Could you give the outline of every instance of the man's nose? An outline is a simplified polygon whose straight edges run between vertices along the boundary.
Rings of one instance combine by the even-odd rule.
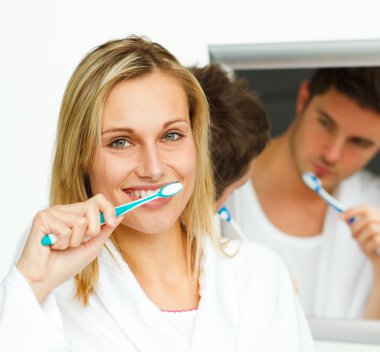
[[[150,180],[155,182],[159,181],[164,174],[164,164],[162,158],[158,149],[154,144],[149,146],[145,146],[141,149],[140,154],[141,152],[140,159],[140,164],[137,169],[137,173],[139,177],[144,178],[150,179]]]
[[[342,156],[345,142],[343,138],[335,137],[334,137],[326,143],[323,154],[325,160],[330,163],[334,163],[338,161]]]

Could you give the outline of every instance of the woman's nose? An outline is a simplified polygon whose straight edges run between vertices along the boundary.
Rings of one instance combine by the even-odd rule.
[[[150,179],[155,182],[160,180],[164,174],[164,168],[165,170],[164,164],[160,155],[158,148],[154,146],[147,146],[141,149],[140,164],[137,169],[138,176],[142,178],[146,178]]]

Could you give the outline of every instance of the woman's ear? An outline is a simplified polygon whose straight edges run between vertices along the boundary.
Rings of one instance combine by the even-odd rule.
[[[310,96],[309,87],[309,82],[305,80],[300,84],[300,85],[297,98],[296,109],[297,116],[303,111],[309,101]]]

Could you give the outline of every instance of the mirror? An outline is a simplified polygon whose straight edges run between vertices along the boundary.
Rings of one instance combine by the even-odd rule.
[[[242,77],[246,79],[254,90],[258,92],[265,107],[272,125],[272,136],[276,137],[285,131],[295,116],[297,94],[301,82],[310,78],[317,68],[330,67],[357,67],[380,66],[380,41],[376,40],[360,41],[323,42],[307,43],[255,44],[220,45],[209,45],[210,62],[223,64],[234,71],[236,77]],[[325,283],[324,288],[331,288],[332,292],[328,295],[321,292],[321,287],[316,287],[315,295],[323,295],[324,302],[320,304],[320,309],[315,309],[319,313],[309,315],[309,321],[314,335],[321,339],[356,342],[373,343],[380,343],[379,333],[380,321],[364,321],[359,308],[355,309],[349,307],[364,305],[369,293],[368,282],[364,282],[359,275],[355,276],[355,268],[347,268],[346,274],[333,282]],[[340,257],[335,255],[315,270],[333,271],[339,266]],[[352,291],[357,291],[345,295],[344,303],[339,297],[339,290],[345,290],[344,283],[339,288],[339,281],[345,281],[350,276]],[[380,176],[380,153],[365,167],[372,172]],[[358,246],[354,242],[351,249],[347,249],[347,254],[351,250],[356,251]],[[349,325],[349,336],[344,337],[344,331],[348,332]],[[371,273],[366,269],[366,275],[371,278]],[[363,255],[363,264],[367,259]],[[342,309],[343,303],[348,307]],[[322,275],[316,272],[312,275]],[[369,324],[374,324],[368,329]],[[232,210],[238,212],[238,208]]]

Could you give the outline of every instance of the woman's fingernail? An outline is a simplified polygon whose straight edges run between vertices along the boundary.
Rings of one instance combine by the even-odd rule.
[[[116,224],[116,219],[114,217],[110,217],[112,218],[109,218],[109,223],[111,226],[115,226]]]

